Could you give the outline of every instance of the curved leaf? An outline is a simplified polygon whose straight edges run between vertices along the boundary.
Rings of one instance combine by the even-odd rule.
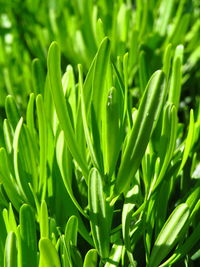
[[[183,203],[176,207],[175,209],[170,216],[161,230],[156,240],[151,254],[150,259],[148,266],[149,267],[157,267],[160,263],[168,254],[173,248],[178,241],[180,236],[181,231],[185,225],[189,216],[190,212],[188,207],[187,204]]]

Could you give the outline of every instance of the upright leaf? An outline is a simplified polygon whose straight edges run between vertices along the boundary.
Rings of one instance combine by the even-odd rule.
[[[37,243],[36,232],[35,217],[31,207],[28,205],[24,204],[20,209],[20,226],[21,246],[21,250],[22,256],[21,254],[22,263],[21,261],[22,267],[30,266],[31,267],[36,267],[37,265]]]
[[[152,131],[155,126],[162,108],[165,94],[165,91],[163,86],[164,80],[164,75],[162,71],[158,71],[153,74],[148,83],[141,101],[135,122],[132,128],[130,136],[124,152],[122,156],[121,164],[119,170],[115,186],[115,195],[119,194],[125,190],[130,183],[136,172],[139,166],[145,151],[148,143],[151,136]]]
[[[103,189],[103,185],[102,178],[97,170],[98,169],[93,168],[90,173],[89,180],[88,192],[89,198],[90,220],[92,234],[95,246],[99,254],[102,258],[107,258],[109,254],[109,246],[110,244],[109,239],[110,241],[109,233],[110,217],[113,215],[107,213],[107,209],[106,205],[107,205],[104,192]]]
[[[96,250],[94,249],[90,249],[87,253],[84,260],[83,267],[95,267],[99,266],[97,264],[98,255]]]
[[[4,267],[18,267],[17,260],[18,251],[17,250],[17,240],[14,232],[9,232],[7,236],[5,247],[4,263]]]
[[[50,240],[46,238],[41,238],[43,239],[40,239],[39,243],[40,257],[40,261],[39,266],[42,267],[59,267],[61,266],[58,254],[55,247]]]
[[[79,151],[75,138],[75,136],[70,117],[65,98],[64,99],[64,94],[61,81],[60,60],[60,53],[58,45],[56,42],[53,42],[49,48],[48,59],[47,64],[48,62],[48,75],[50,83],[51,90],[55,106],[57,115],[62,129],[63,129],[67,145],[68,145],[69,149],[81,168],[86,175],[88,172],[86,163]]]

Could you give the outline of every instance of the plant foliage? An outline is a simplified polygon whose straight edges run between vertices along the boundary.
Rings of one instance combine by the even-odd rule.
[[[200,66],[200,6],[198,0],[156,0],[123,0],[109,1],[101,0],[53,0],[49,1],[31,0],[0,1],[0,183],[0,266],[9,267],[48,267],[145,266],[149,267],[180,266],[197,266],[200,258],[200,155],[199,151],[200,133],[200,96],[199,92]]]

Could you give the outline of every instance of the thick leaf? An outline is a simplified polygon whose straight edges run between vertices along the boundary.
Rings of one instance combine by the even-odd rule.
[[[9,213],[9,218],[8,216],[10,226],[10,230],[16,233],[17,231],[17,225],[15,217],[11,203],[9,203],[9,211],[8,209]]]
[[[12,128],[11,128],[9,123],[7,119],[5,119],[3,123],[3,129],[5,144],[7,152],[10,153],[12,152],[13,135],[13,133]]]
[[[32,63],[33,80],[33,86],[35,95],[36,94],[40,94],[44,91],[44,87],[45,79],[44,70],[42,65],[41,60],[40,60],[37,58],[35,58]]]
[[[179,240],[181,231],[185,225],[189,216],[190,212],[188,207],[185,203],[178,206],[177,206],[170,216],[161,230],[155,242],[150,258],[149,262],[148,267],[157,267],[160,263],[168,254],[173,248],[178,241]]]
[[[140,52],[139,61],[139,72],[140,86],[140,90],[141,96],[145,90],[148,80],[148,74],[147,65],[146,56],[144,51],[142,51]]]
[[[85,257],[83,267],[95,267],[99,266],[97,264],[98,255],[96,250],[94,249],[90,249],[87,253]]]
[[[20,153],[24,152],[22,151],[24,150],[20,150],[19,147],[22,149],[19,144],[20,141],[23,124],[23,118],[21,118],[18,123],[14,134],[13,145],[14,166],[15,175],[18,186],[20,190],[20,193],[26,201],[27,202],[31,199],[31,195],[27,180],[26,179],[24,175],[24,172],[21,165],[20,157]]]
[[[76,216],[71,216],[68,220],[67,225],[66,223],[65,234],[65,240],[68,245],[71,245],[76,246],[77,244],[78,225],[78,220]]]
[[[40,155],[40,165],[39,188],[39,192],[43,191],[44,197],[43,195],[43,200],[46,192],[45,191],[46,183],[47,183],[46,179],[47,173],[46,175],[47,153],[47,125],[45,115],[44,107],[42,97],[41,95],[38,95],[36,99],[36,105],[38,121],[39,129],[39,135]]]
[[[160,35],[163,35],[163,37],[166,33],[170,18],[173,10],[173,5],[174,7],[175,2],[174,0],[171,0],[167,1],[161,1],[159,13],[159,19],[158,17],[156,28],[158,32],[159,30]]]
[[[79,76],[81,96],[81,101],[83,121],[84,128],[86,140],[89,148],[94,165],[103,172],[103,163],[101,151],[101,123],[103,114],[104,102],[105,104],[108,89],[107,88],[107,81],[106,77],[109,70],[110,50],[110,41],[106,36],[101,43],[97,53],[92,63],[84,84],[82,87],[82,77],[80,67],[79,70]],[[102,79],[103,75],[106,78]]]
[[[132,29],[130,45],[129,58],[128,57],[129,63],[128,61],[129,65],[128,72],[129,72],[131,77],[135,74],[136,69],[135,65],[137,64],[138,54],[139,54],[138,51],[139,48],[137,47],[139,46],[138,43],[139,43],[138,40],[138,35],[139,35],[138,31],[134,26]]]
[[[91,157],[92,160],[94,165],[99,168],[99,163],[98,156],[93,145],[92,134],[91,134],[88,122],[87,113],[86,107],[89,108],[91,103],[89,93],[88,95],[91,78],[91,76],[93,72],[92,65],[90,70],[88,73],[84,86],[83,85],[83,78],[82,69],[80,65],[79,66],[79,82],[81,97],[81,106],[83,125],[84,129],[85,137]],[[88,102],[87,104],[85,103]]]
[[[189,237],[188,236],[184,243],[177,247],[177,248],[171,257],[162,264],[161,263],[160,267],[168,267],[169,265],[169,264],[173,266],[172,264],[173,264],[177,261],[185,256],[195,245],[200,239],[200,222]]]
[[[67,145],[68,145],[70,151],[74,157],[85,174],[87,174],[88,173],[87,166],[85,161],[80,154],[79,150],[76,143],[75,136],[73,129],[66,102],[64,96],[64,94],[61,82],[60,59],[60,52],[58,46],[56,42],[53,42],[50,47],[49,49],[48,58],[48,72],[51,90],[56,110],[57,115],[62,129],[63,129]]]
[[[48,211],[47,206],[45,201],[42,201],[41,207],[40,210],[39,218],[41,219],[39,219],[40,225],[40,237],[43,238],[48,238],[49,236],[49,226],[48,215]]]
[[[21,253],[22,253],[21,257],[21,261],[22,267],[28,266],[32,267],[36,267],[37,265],[37,242],[36,233],[35,216],[33,212],[31,207],[28,205],[24,204],[20,209],[20,226],[21,246]]]
[[[152,131],[155,126],[159,116],[163,104],[165,93],[163,85],[164,79],[164,75],[162,71],[156,71],[152,76],[148,83],[141,101],[135,122],[132,128],[130,136],[124,152],[122,156],[122,159],[120,167],[115,186],[115,194],[117,195],[124,191],[128,187],[136,172],[140,164],[148,143],[151,136]]]
[[[106,205],[107,205],[104,192],[103,189],[103,185],[102,178],[99,173],[95,168],[93,168],[90,173],[89,180],[88,192],[89,198],[90,220],[90,222],[92,233],[93,238],[95,246],[99,254],[102,258],[107,258],[109,254],[109,238],[110,240],[109,231],[109,227],[110,223],[109,221],[112,214],[108,214]]]
[[[161,139],[162,143],[160,144],[161,150],[160,156],[161,162],[160,167],[161,165],[161,168],[158,176],[155,182],[156,183],[152,182],[152,187],[154,191],[161,182],[165,174],[168,167],[170,161],[174,152],[175,144],[176,140],[177,124],[177,113],[176,109],[174,105],[168,105],[165,110],[163,118],[163,127],[161,135]]]
[[[75,84],[75,79],[73,70],[72,66],[68,65],[66,71],[63,76],[62,79],[62,83],[64,94],[67,97],[69,104],[68,108],[71,108],[71,114],[72,112],[71,118],[73,118],[72,120],[72,124],[74,128],[77,115],[77,94],[78,94],[76,85]]]
[[[46,238],[41,238],[43,239],[40,239],[39,243],[40,257],[40,261],[39,266],[42,267],[59,267],[61,266],[58,254],[55,247],[54,246],[50,240]]]
[[[105,144],[104,149],[104,165],[105,173],[107,173],[109,177],[111,177],[115,169],[116,164],[119,154],[121,146],[121,140],[122,142],[120,127],[120,120],[119,101],[119,97],[120,97],[119,93],[115,88],[111,88],[111,89],[108,94],[106,105],[105,110],[106,108],[105,120],[101,122],[103,123],[102,127],[105,131],[105,135],[103,135],[103,140]]]
[[[176,48],[173,63],[172,70],[171,83],[170,81],[169,96],[168,100],[171,104],[172,102],[176,107],[178,109],[180,98],[181,89],[182,77],[182,69],[183,51],[184,47],[181,45],[177,46]]]
[[[92,89],[93,97],[92,95],[94,110],[95,114],[98,114],[97,118],[101,118],[101,113],[103,105],[103,101],[106,96],[105,84],[106,80],[106,76],[108,68],[110,53],[110,42],[108,38],[106,36],[102,42],[97,53],[96,58],[94,70],[92,85]],[[104,77],[104,79],[101,78]]]
[[[172,50],[172,45],[170,44],[166,47],[165,52],[163,58],[163,71],[165,74],[166,80],[166,84],[168,87],[168,83],[170,71],[171,64]]]
[[[34,115],[34,101],[35,97],[33,93],[31,94],[30,95],[29,100],[27,108],[26,116],[27,126],[30,131],[31,134],[34,138],[35,134],[35,130]]]
[[[4,267],[18,267],[17,258],[18,253],[17,248],[17,241],[16,236],[14,232],[9,232],[11,233],[8,233],[5,246],[4,264]]]

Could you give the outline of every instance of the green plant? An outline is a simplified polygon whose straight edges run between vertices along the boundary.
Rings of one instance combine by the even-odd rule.
[[[13,91],[13,82],[5,83],[8,76],[4,75],[5,96],[5,103],[1,107],[6,113],[1,132],[0,165],[0,217],[1,232],[0,243],[0,266],[65,266],[146,266],[150,267],[183,265],[187,266],[195,266],[199,256],[199,248],[198,244],[200,236],[199,211],[200,183],[199,160],[200,119],[199,95],[191,97],[192,110],[187,105],[187,86],[190,82],[193,89],[199,76],[199,41],[197,37],[200,24],[195,20],[199,13],[198,1],[192,1],[191,5],[186,1],[161,1],[137,2],[127,1],[82,1],[64,1],[50,1],[49,13],[44,12],[48,1],[44,1],[40,11],[42,15],[40,24],[47,32],[46,37],[34,41],[36,46],[29,38],[28,26],[21,46],[27,61],[23,63],[26,71],[21,78],[29,84],[29,89],[21,94],[22,88],[18,86],[19,94]],[[45,52],[40,59],[32,62],[33,71],[30,75],[30,63],[32,54],[40,57],[52,39],[57,39],[49,47],[47,59],[47,74],[45,74]],[[13,75],[11,80],[16,81],[11,68],[22,67],[18,60],[15,66],[11,66],[11,58],[1,57],[4,70]],[[8,1],[4,6],[6,15],[13,17],[12,25],[17,22],[17,12]],[[39,0],[31,10],[32,1],[28,1],[22,6],[32,14],[39,10]],[[41,33],[37,26],[40,16],[32,17],[33,25],[30,29],[39,37]],[[62,73],[61,55],[64,63],[71,62]],[[4,52],[9,55],[9,50],[2,40],[2,47],[8,49]],[[195,11],[189,17],[189,7]],[[62,26],[64,22],[73,28]],[[68,36],[69,42],[65,47],[65,41]],[[12,52],[15,41],[11,45]]]

